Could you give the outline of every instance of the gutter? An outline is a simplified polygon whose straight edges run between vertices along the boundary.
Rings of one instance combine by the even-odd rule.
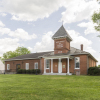
[[[22,59],[9,59],[11,60],[7,59],[2,61],[12,61],[23,60],[27,60],[32,59],[30,60],[35,59],[41,59],[39,58],[26,58]]]

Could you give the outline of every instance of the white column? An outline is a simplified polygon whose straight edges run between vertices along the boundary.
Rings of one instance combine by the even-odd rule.
[[[67,58],[67,65],[68,63],[67,70],[68,75],[69,73],[69,58]]]
[[[60,69],[61,65],[61,58],[59,58],[59,70],[58,68],[59,72],[60,73],[61,73]]]
[[[51,73],[53,73],[53,59],[51,59]]]
[[[46,73],[46,59],[44,59],[44,73]]]

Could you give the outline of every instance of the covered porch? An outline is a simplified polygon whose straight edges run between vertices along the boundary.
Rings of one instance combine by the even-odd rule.
[[[43,75],[72,75],[72,73],[70,73],[69,66],[70,68],[69,60],[74,58],[71,56],[64,55],[66,56],[62,55],[64,56],[54,56],[44,57],[44,71]]]

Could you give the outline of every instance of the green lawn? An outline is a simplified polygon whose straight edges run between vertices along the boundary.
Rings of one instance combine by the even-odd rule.
[[[37,75],[33,75],[15,74],[11,75],[5,74],[7,75],[0,75],[0,100],[100,100],[100,76],[65,76],[53,76]]]

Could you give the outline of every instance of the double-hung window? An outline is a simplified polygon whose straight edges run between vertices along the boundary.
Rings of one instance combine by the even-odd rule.
[[[26,63],[26,70],[29,70],[29,63]]]
[[[49,69],[50,67],[50,60],[48,58],[46,61],[46,69]]]
[[[79,57],[75,57],[75,69],[79,69],[80,67],[80,58]]]
[[[7,70],[10,70],[10,64],[7,64]]]
[[[38,62],[37,62],[33,65],[35,65],[35,69],[38,69]]]

